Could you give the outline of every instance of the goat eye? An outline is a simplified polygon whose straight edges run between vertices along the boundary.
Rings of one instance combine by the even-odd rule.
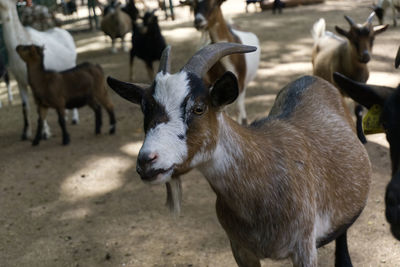
[[[204,113],[205,109],[205,107],[203,106],[196,106],[195,108],[194,106],[193,113],[197,115],[202,115]]]

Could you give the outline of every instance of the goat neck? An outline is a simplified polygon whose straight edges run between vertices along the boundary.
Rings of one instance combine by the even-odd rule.
[[[216,8],[215,9],[215,19],[214,21],[210,21],[210,24],[208,29],[211,41],[214,43],[219,42],[237,42],[231,32],[229,27],[226,22],[224,18],[220,7]]]

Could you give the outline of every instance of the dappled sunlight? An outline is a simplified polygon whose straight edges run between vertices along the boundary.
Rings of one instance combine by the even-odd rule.
[[[117,156],[99,157],[94,156],[93,158],[87,161],[84,167],[67,176],[60,187],[60,198],[66,201],[74,202],[84,198],[92,197],[108,193],[117,189],[123,185],[123,173],[132,166],[132,161],[126,158]]]
[[[86,43],[88,44],[77,46],[77,50],[76,48],[77,53],[91,52],[96,50],[100,50],[108,48],[110,48],[110,43],[104,41],[104,37],[98,37],[95,39],[102,39],[91,42]]]
[[[129,143],[121,147],[121,151],[130,156],[135,157],[137,156],[141,147],[143,143],[142,141],[137,141],[139,142],[135,142]]]
[[[370,84],[382,85],[384,86],[397,87],[400,81],[400,75],[399,73],[395,73],[381,72],[372,71],[370,74],[370,76],[367,83]]]
[[[276,96],[275,94],[271,94],[267,95],[267,94],[265,95],[261,95],[250,97],[246,97],[245,103],[248,104],[260,103],[271,102],[276,98]]]
[[[68,210],[64,212],[60,215],[59,220],[73,220],[85,218],[85,216],[89,216],[91,213],[90,209],[89,208],[85,208],[81,207],[79,208],[75,208]]]
[[[174,40],[175,41],[183,41],[187,39],[201,38],[200,37],[200,33],[193,27],[186,27],[184,28],[177,28],[169,30],[163,30],[163,34],[166,38],[170,38]]]
[[[296,62],[292,63],[289,63],[277,65],[273,67],[271,67],[267,69],[259,69],[257,73],[258,76],[260,77],[275,76],[279,76],[283,74],[287,75],[300,74],[307,73],[311,73],[312,69],[312,66],[310,62]]]
[[[367,137],[368,141],[376,143],[386,148],[389,148],[389,143],[387,142],[386,135],[383,133],[379,133],[381,134],[377,134],[367,135]]]

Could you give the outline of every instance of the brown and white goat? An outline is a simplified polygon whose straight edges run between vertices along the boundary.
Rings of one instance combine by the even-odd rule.
[[[52,108],[56,109],[58,116],[58,121],[62,130],[62,144],[65,145],[69,144],[70,138],[66,128],[64,112],[66,108],[79,108],[85,105],[89,105],[95,111],[95,133],[99,135],[102,123],[101,104],[107,111],[110,118],[110,127],[109,134],[115,134],[115,122],[114,108],[106,90],[105,85],[104,73],[101,66],[88,63],[82,63],[71,69],[62,72],[58,72],[44,69],[44,60],[43,47],[32,45],[20,45],[15,48],[18,54],[27,65],[28,75],[28,80],[34,96],[38,111],[38,126],[36,136],[31,145],[38,145],[42,136],[41,134],[44,120],[46,119],[48,108]]]
[[[194,11],[195,19],[194,24],[197,29],[201,31],[207,31],[211,40],[211,43],[228,42],[254,46],[259,48],[259,41],[256,35],[250,32],[245,32],[234,29],[226,23],[221,10],[221,4],[226,0],[194,0]],[[227,71],[230,71],[235,74],[238,79],[240,93],[237,102],[239,112],[238,121],[243,124],[247,124],[247,116],[245,108],[245,92],[248,85],[254,78],[258,68],[260,57],[260,49],[257,49],[257,51],[243,55],[244,54],[234,54],[224,58],[219,61],[211,68],[207,74],[207,78],[208,82],[213,83]]]
[[[312,53],[313,74],[322,78],[334,84],[333,75],[334,72],[339,72],[351,78],[356,81],[365,83],[369,77],[369,72],[367,64],[370,61],[373,44],[375,36],[383,32],[387,29],[388,25],[380,26],[372,26],[372,21],[374,14],[372,12],[364,24],[356,24],[349,16],[344,17],[350,25],[350,30],[347,31],[335,25],[336,32],[346,38],[345,40],[331,32],[325,31],[326,26],[324,18],[322,18],[314,24],[311,32],[314,39],[314,45]],[[362,120],[362,106],[356,104],[355,112],[357,119],[357,132],[358,136],[363,143],[367,143],[363,133],[361,124]]]
[[[197,52],[178,73],[170,74],[167,62],[168,48],[164,53],[161,65],[166,67],[158,73],[153,84],[147,88],[109,78],[107,83],[122,97],[141,106],[144,116],[145,139],[137,159],[137,171],[145,182],[156,184],[168,182],[172,177],[185,173],[194,168],[198,168],[210,184],[217,196],[216,208],[218,219],[229,237],[234,257],[239,266],[260,266],[259,260],[263,258],[281,259],[291,258],[295,266],[317,266],[317,248],[336,239],[336,266],[352,266],[347,247],[346,232],[359,215],[365,206],[370,184],[371,168],[366,150],[357,138],[350,115],[338,90],[329,83],[317,77],[304,76],[288,85],[279,93],[268,117],[254,122],[245,128],[232,120],[223,111],[225,106],[235,101],[239,93],[239,86],[235,75],[228,71],[209,87],[202,78],[213,65],[222,57],[232,53],[242,53],[254,51],[255,47],[226,43],[211,44]]]

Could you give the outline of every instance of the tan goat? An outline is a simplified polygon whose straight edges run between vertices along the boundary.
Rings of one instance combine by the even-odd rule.
[[[313,74],[322,78],[334,84],[333,75],[334,72],[339,72],[356,81],[365,83],[368,79],[369,75],[369,71],[367,65],[371,58],[373,43],[375,36],[383,32],[387,29],[388,25],[378,26],[372,26],[372,20],[375,13],[371,14],[363,25],[357,24],[349,17],[344,16],[350,25],[350,30],[346,31],[339,27],[335,26],[337,33],[345,37],[344,39],[336,35],[331,32],[325,31],[326,26],[323,18],[316,22],[313,27],[311,32],[314,39],[314,45],[312,53]],[[362,116],[362,106],[357,105],[355,111],[357,119],[357,135],[364,144],[366,140],[362,130],[361,122]]]
[[[65,108],[78,108],[88,104],[94,110],[95,114],[95,133],[99,135],[102,123],[101,104],[107,111],[110,118],[110,127],[109,134],[115,134],[115,124],[116,124],[113,105],[105,87],[104,73],[100,66],[89,63],[82,63],[71,69],[62,72],[58,72],[44,69],[44,60],[43,47],[32,45],[20,45],[15,49],[24,62],[26,62],[28,71],[28,80],[32,90],[38,110],[38,116],[39,114],[37,133],[32,145],[38,145],[41,139],[42,135],[43,120],[46,119],[48,108],[55,108],[58,115],[58,120],[62,130],[62,144],[67,145],[70,141],[69,135],[66,129],[64,116]]]
[[[164,183],[197,167],[210,184],[217,196],[216,205],[218,219],[228,236],[236,262],[242,267],[259,267],[261,258],[283,259],[291,258],[294,266],[317,267],[317,248],[336,239],[336,266],[352,266],[347,247],[346,232],[362,211],[366,203],[371,175],[371,167],[366,150],[357,138],[350,115],[337,88],[317,77],[305,76],[291,83],[280,91],[268,117],[254,122],[247,127],[241,126],[224,113],[224,107],[235,101],[239,94],[239,86],[235,74],[226,71],[210,88],[203,81],[203,76],[221,58],[229,54],[255,51],[255,47],[226,43],[219,43],[207,46],[195,54],[181,70],[174,74],[169,74],[168,50],[164,52],[160,65],[164,66],[148,89],[109,78],[108,85],[124,98],[141,106],[144,116],[145,139],[137,158],[137,170],[143,181],[154,184]]]

